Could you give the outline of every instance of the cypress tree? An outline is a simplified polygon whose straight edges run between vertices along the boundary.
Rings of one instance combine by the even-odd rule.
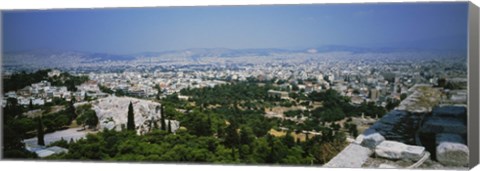
[[[86,92],[84,95],[84,101],[88,101],[89,97]]]
[[[72,99],[69,104],[68,109],[67,111],[69,112],[71,116],[70,117],[71,121],[77,118],[77,115],[75,111],[74,102]]]
[[[164,109],[164,105],[161,105],[161,130],[165,130],[166,131],[167,130],[166,125],[165,118]]]
[[[172,131],[171,124],[171,120],[169,120],[168,123],[168,132],[171,133]]]
[[[217,137],[221,139],[225,138],[225,132],[223,127],[221,126],[223,125],[217,124]]]
[[[38,119],[37,117],[37,144],[43,146],[45,145],[44,138],[44,134],[42,117],[41,115]]]
[[[128,108],[127,125],[127,130],[135,130],[134,116],[133,105],[131,101]]]
[[[266,163],[275,163],[274,154],[274,140],[272,135],[268,134],[267,133],[266,138],[270,151],[269,151],[267,156],[265,160]]]
[[[283,143],[289,147],[290,148],[292,148],[295,144],[295,140],[293,136],[291,135],[291,131],[287,131],[286,135],[283,138]]]
[[[239,135],[237,131],[238,126],[237,125],[234,120],[230,120],[230,125],[227,126],[226,131],[225,143],[226,146],[231,148],[231,151],[232,159],[236,160],[235,153],[235,149],[238,145],[239,147]]]
[[[207,128],[208,127],[207,133],[208,135],[212,135],[213,134],[212,131],[212,125],[211,116],[209,115],[211,115],[209,111],[207,114],[208,116],[207,120],[208,118],[207,122],[208,124]]]
[[[29,110],[33,110],[33,104],[32,99],[30,99],[29,106]]]

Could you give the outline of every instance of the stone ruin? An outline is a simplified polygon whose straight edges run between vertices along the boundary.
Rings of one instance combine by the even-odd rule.
[[[427,116],[422,126],[419,131],[419,138],[425,146],[430,147],[431,151],[435,154],[434,158],[443,165],[452,166],[467,166],[469,161],[469,152],[467,144],[467,126],[466,107],[462,106],[446,106],[440,107],[434,109],[431,116]]]
[[[424,114],[423,117],[417,113],[395,110],[390,112],[385,116],[356,138],[356,140],[349,145],[341,152],[330,161],[323,166],[326,167],[344,167],[348,168],[363,167],[396,168],[415,168],[420,166],[428,160],[429,163],[437,168],[462,168],[468,166],[469,156],[469,150],[466,141],[467,132],[466,121],[466,106],[444,106],[434,108],[431,113]],[[409,166],[397,166],[398,161],[408,161]],[[416,122],[407,122],[406,120],[416,119]],[[413,137],[414,141],[408,140]],[[411,130],[404,128],[406,127],[411,128]],[[416,114],[416,118],[411,116]]]
[[[99,119],[99,128],[103,130],[105,128],[109,130],[113,129],[119,131],[123,128],[126,128],[127,122],[128,107],[130,102],[132,102],[134,111],[134,118],[136,130],[139,135],[149,132],[157,127],[160,128],[161,126],[161,112],[160,108],[161,104],[156,102],[134,98],[128,97],[121,97],[112,96],[103,98],[96,101],[92,104],[92,108],[96,113]],[[180,123],[178,121],[165,119],[165,123],[168,125],[169,121],[170,123],[172,132],[176,132],[176,130],[180,127]]]

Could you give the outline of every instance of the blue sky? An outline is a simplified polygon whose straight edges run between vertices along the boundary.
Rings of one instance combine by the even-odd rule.
[[[230,48],[234,49],[253,48],[279,48],[298,49],[318,47],[326,45],[339,45],[372,48],[388,47],[395,48],[466,49],[468,4],[464,2],[453,3],[349,4],[289,5],[263,6],[231,6],[185,7],[131,8],[103,9],[36,10],[24,11],[3,11],[3,51],[12,51],[46,49],[71,50],[122,54],[186,49],[191,48]]]

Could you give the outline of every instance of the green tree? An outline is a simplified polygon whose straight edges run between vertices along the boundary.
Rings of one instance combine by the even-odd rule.
[[[170,134],[172,132],[171,121],[170,119],[168,122],[168,130],[167,130]]]
[[[67,108],[67,111],[70,116],[70,120],[73,120],[77,118],[76,110],[74,106],[74,100],[72,99],[69,104]]]
[[[181,118],[181,122],[180,123],[187,128],[188,132],[194,135],[199,136],[211,136],[212,134],[211,128],[210,126],[209,128],[207,115],[203,112],[198,110],[193,110],[192,112],[185,115]]]
[[[7,99],[7,104],[5,108],[3,108],[2,119],[3,125],[2,130],[3,128],[2,149],[4,158],[32,158],[36,157],[35,153],[31,153],[25,149],[25,144],[21,141],[26,138],[26,131],[31,131],[35,130],[37,126],[34,121],[28,118],[22,117],[16,112],[21,112],[21,106],[18,106],[17,100],[13,98]]]
[[[32,99],[30,99],[29,104],[28,110],[33,110],[33,104]]]
[[[89,101],[90,99],[90,97],[89,97],[87,92],[85,92],[84,97],[84,101]]]
[[[98,84],[99,89],[103,92],[108,94],[112,94],[115,92],[109,88],[105,86],[103,86],[100,84]]]
[[[437,80],[437,86],[440,87],[445,87],[447,83],[447,80],[445,78],[441,78]]]
[[[394,99],[388,98],[387,100],[387,104],[385,108],[387,108],[385,109],[389,111],[391,110],[398,106],[400,103],[400,101],[396,99]]]
[[[81,125],[88,126],[91,128],[96,128],[97,124],[98,126],[99,121],[95,111],[91,109],[86,109],[77,119],[77,124]]]
[[[232,158],[235,159],[235,155],[234,151],[235,149],[239,144],[239,135],[237,131],[238,127],[238,126],[235,121],[231,120],[230,121],[230,125],[227,126],[226,131],[225,144],[226,146],[231,148],[232,150]]]
[[[131,101],[128,108],[127,125],[127,130],[135,130],[134,112],[133,105]]]
[[[358,132],[357,125],[355,124],[350,124],[348,128],[349,132],[353,137],[357,137],[358,136]]]
[[[44,136],[44,129],[43,125],[42,116],[41,116],[37,118],[37,144],[43,146],[45,145]]]
[[[295,146],[295,140],[293,136],[291,135],[292,133],[291,131],[287,131],[286,135],[282,138],[283,142],[283,144],[284,144],[289,148],[293,148],[291,147]]]
[[[251,145],[251,142],[252,144],[255,138],[255,136],[252,129],[250,127],[244,126],[242,128],[241,126],[240,133],[240,144],[245,145]]]
[[[167,130],[166,126],[165,117],[165,106],[163,105],[160,106],[161,112],[161,130]]]
[[[403,101],[407,96],[407,94],[405,93],[403,93],[400,95],[400,99]]]

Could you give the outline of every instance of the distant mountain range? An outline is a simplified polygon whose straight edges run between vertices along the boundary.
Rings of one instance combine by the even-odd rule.
[[[433,49],[411,48],[393,48],[389,47],[377,48],[369,48],[349,46],[337,45],[328,45],[319,47],[294,50],[283,49],[275,48],[253,49],[239,49],[217,48],[201,48],[180,50],[159,52],[147,52],[135,54],[132,56],[142,56],[147,57],[167,55],[181,55],[193,57],[231,57],[252,55],[257,56],[265,56],[282,53],[310,53],[333,52],[338,52],[367,53],[380,53],[403,52],[437,52],[441,53],[446,52],[462,53],[462,50],[445,50]]]
[[[302,53],[307,54],[333,52],[368,53],[383,53],[406,52],[419,52],[448,53],[453,53],[466,56],[466,51],[437,50],[431,49],[409,48],[369,48],[335,45],[330,45],[313,48],[309,48],[294,50],[280,49],[276,48],[254,49],[239,49],[217,48],[200,48],[158,52],[147,52],[123,55],[103,53],[95,53],[75,51],[49,50],[39,50],[25,51],[7,52],[3,54],[3,65],[40,65],[44,66],[55,65],[63,65],[74,62],[72,65],[80,63],[100,62],[105,61],[131,61],[139,58],[158,57],[166,56],[171,57],[186,57],[194,60],[199,58],[208,57],[219,57],[226,58],[244,56],[272,56],[284,54]]]

